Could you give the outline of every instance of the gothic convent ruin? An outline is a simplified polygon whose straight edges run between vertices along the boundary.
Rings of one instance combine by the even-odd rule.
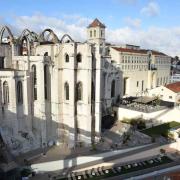
[[[122,97],[133,96],[139,96],[146,93],[147,90],[165,84],[169,82],[170,68],[170,57],[158,51],[141,49],[139,46],[127,45],[114,45],[106,43],[105,38],[105,25],[101,23],[97,18],[87,28],[87,41],[83,42],[75,42],[72,37],[66,34],[60,38],[50,29],[46,29],[39,34],[26,29],[22,33],[19,37],[15,37],[7,26],[3,27],[0,32],[0,133],[3,140],[14,153],[20,152],[24,152],[41,147],[46,146],[51,142],[56,143],[61,142],[65,142],[71,147],[80,142],[90,143],[98,140],[102,132],[103,120],[105,116],[113,114],[113,106],[117,106]]]

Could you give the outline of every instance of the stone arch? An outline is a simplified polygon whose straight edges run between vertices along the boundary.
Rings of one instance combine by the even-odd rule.
[[[39,38],[40,42],[45,42],[58,43],[59,41],[58,37],[57,36],[54,32],[54,31],[50,29],[46,29],[40,34]],[[46,37],[45,35],[46,32],[50,32],[49,33]],[[51,35],[52,35],[52,39],[49,39]]]
[[[67,34],[64,34],[60,41],[62,43],[66,43],[73,42],[75,41],[71,38],[72,37]],[[66,37],[67,39],[68,37],[68,41],[66,42],[64,41]]]
[[[35,32],[31,31],[28,29],[24,29],[19,38],[20,43],[25,35],[29,40],[30,42],[37,41],[38,41],[38,36]]]
[[[21,41],[23,37],[26,36],[31,35],[31,33],[29,29],[24,29],[21,34],[19,38]]]
[[[5,31],[7,31],[9,35],[10,39],[10,42],[13,43],[14,42],[14,38],[12,33],[10,29],[6,26],[2,27],[2,28],[0,32],[0,44],[2,44],[2,39]]]
[[[30,54],[31,48],[33,42],[38,41],[38,36],[35,32],[31,31],[28,29],[24,29],[20,36],[18,40],[18,42],[20,46],[21,50],[20,49],[21,55],[23,55],[22,51],[23,41],[26,41],[27,45],[27,53],[28,51],[27,55]]]

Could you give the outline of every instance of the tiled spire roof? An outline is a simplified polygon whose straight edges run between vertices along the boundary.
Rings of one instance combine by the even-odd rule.
[[[105,25],[102,23],[96,18],[88,27],[88,28],[93,27],[100,27],[105,28]]]

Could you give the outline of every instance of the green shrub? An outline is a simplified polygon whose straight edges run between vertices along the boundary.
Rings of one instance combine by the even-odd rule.
[[[24,177],[28,177],[32,172],[30,169],[26,168],[21,171],[21,176]]]

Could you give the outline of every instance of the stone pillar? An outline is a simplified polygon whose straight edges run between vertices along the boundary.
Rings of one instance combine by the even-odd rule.
[[[6,111],[5,109],[6,115],[6,120],[10,123],[9,126],[13,128],[13,134],[16,135],[18,134],[18,130],[20,130],[18,128],[19,122],[17,118],[17,99],[16,86],[16,82],[14,78],[10,78],[12,79],[9,79],[8,83],[9,89],[9,106],[8,104]],[[15,77],[15,72],[13,72],[13,77]]]
[[[95,90],[96,94],[95,101],[95,131],[97,135],[100,135],[101,133],[101,124],[102,122],[101,123],[102,118],[101,109],[101,82],[102,84],[101,79],[101,74],[102,68],[101,70],[102,62],[101,56],[100,54],[96,54],[96,85]]]
[[[37,66],[37,103],[34,107],[37,111],[37,113],[36,120],[40,122],[39,125],[40,125],[41,137],[41,141],[42,145],[47,143],[47,132],[46,121],[45,108],[45,104],[44,87],[44,64],[43,62],[39,62]]]

